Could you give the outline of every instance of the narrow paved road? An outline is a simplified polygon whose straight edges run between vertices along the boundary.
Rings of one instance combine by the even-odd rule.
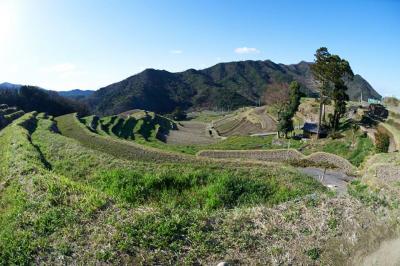
[[[324,174],[324,169],[309,167],[306,168],[298,168],[298,170],[306,174],[312,176],[314,179],[318,180],[324,185],[332,189],[337,191],[339,194],[343,194],[347,193],[347,183],[355,178],[350,176],[349,176],[342,172],[329,169],[328,168]]]

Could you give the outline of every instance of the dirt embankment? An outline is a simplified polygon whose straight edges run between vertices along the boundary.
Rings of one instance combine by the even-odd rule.
[[[400,265],[400,237],[395,239],[382,242],[378,250],[368,255],[360,261],[355,263],[357,265],[362,265],[366,266],[373,265],[378,265],[393,266]]]

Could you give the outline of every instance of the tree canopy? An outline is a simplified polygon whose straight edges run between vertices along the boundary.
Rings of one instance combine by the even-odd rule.
[[[85,104],[81,102],[63,97],[56,92],[47,91],[33,86],[23,86],[18,90],[7,90],[9,89],[0,90],[0,103],[9,105],[10,106],[14,106],[26,112],[35,111],[41,112],[45,112],[51,115],[56,116],[62,115],[64,114],[77,112],[78,113],[84,115],[88,114],[88,110]]]
[[[330,125],[333,130],[338,130],[340,120],[346,111],[346,102],[349,98],[346,92],[348,89],[343,79],[348,78],[353,79],[354,74],[350,66],[349,62],[337,55],[330,54],[326,47],[321,47],[316,51],[315,58],[315,62],[311,67],[312,72],[316,81],[319,83],[320,98],[319,127],[321,127],[323,112],[323,106],[330,98],[334,103],[334,114],[330,116]]]

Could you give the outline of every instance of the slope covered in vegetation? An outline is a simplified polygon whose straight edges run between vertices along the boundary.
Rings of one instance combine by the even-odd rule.
[[[36,111],[41,112],[45,112],[49,114],[57,116],[69,113],[76,112],[80,113],[82,115],[88,115],[88,109],[86,105],[82,102],[60,96],[57,92],[44,90],[38,87],[30,86],[21,86],[17,89],[0,89],[0,103],[9,105],[10,106],[14,106],[26,112]]]
[[[10,107],[6,104],[0,104],[0,129],[4,128],[6,126],[16,119],[17,119],[23,115],[24,115],[24,111],[20,110],[17,109],[19,108],[14,107]]]
[[[178,106],[184,109],[191,107],[195,109],[218,109],[233,110],[239,107],[259,104],[259,101],[263,102],[266,96],[284,88],[292,81],[296,80],[302,85],[302,89],[305,94],[310,96],[315,94],[317,86],[310,69],[311,63],[303,62],[292,65],[277,64],[271,61],[249,61],[223,63],[201,70],[190,69],[179,73],[173,73],[162,70],[148,69],[138,74],[100,89],[86,99],[94,113],[102,115],[116,114],[136,108],[153,111],[159,113],[170,113]],[[349,88],[348,93],[351,99],[359,100],[362,91],[364,99],[382,97],[361,76],[356,75],[354,80],[345,82]]]
[[[255,264],[260,263],[303,264],[345,262],[357,249],[368,250],[374,247],[375,235],[385,236],[391,232],[377,226],[388,224],[392,211],[397,209],[392,199],[384,198],[364,184],[354,183],[350,191],[354,196],[339,197],[327,192],[317,181],[300,173],[293,168],[281,164],[211,160],[166,153],[107,136],[95,135],[72,115],[60,117],[55,120],[42,114],[28,113],[0,131],[0,149],[2,157],[0,164],[0,264],[28,264],[32,262],[52,264],[78,263],[87,264],[103,263],[116,264],[213,264],[223,260],[235,263]],[[375,216],[375,210],[388,212],[386,216]],[[124,146],[128,147],[133,156],[120,149]]]
[[[261,165],[251,168],[228,163],[222,170],[218,164],[210,161],[200,161],[183,164],[176,162],[155,163],[151,160],[137,161],[130,158],[119,159],[106,152],[99,152],[81,145],[83,141],[71,139],[54,132],[54,121],[44,115],[29,113],[1,131],[1,201],[0,263],[24,264],[34,261],[46,263],[84,262],[133,263],[142,261],[158,263],[204,262],[223,257],[235,235],[234,224],[226,224],[227,235],[220,239],[220,228],[216,224],[229,222],[224,217],[233,215],[239,208],[249,208],[259,204],[270,206],[317,191],[325,191],[316,181],[284,166],[269,170]],[[62,133],[68,126],[62,126],[63,120],[59,118],[58,123]],[[91,134],[81,126],[82,134]],[[246,241],[244,235],[238,237]]]
[[[111,135],[130,140],[141,139],[145,140],[154,139],[164,140],[170,130],[176,130],[177,126],[175,122],[167,118],[148,111],[134,110],[135,111],[128,112],[118,115],[99,118],[98,116],[91,116],[80,118],[81,122],[85,124],[87,128],[95,133],[106,135]]]

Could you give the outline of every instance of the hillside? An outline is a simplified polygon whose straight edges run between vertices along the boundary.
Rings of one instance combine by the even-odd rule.
[[[284,163],[211,159],[163,151],[90,131],[72,114],[54,118],[33,112],[22,116],[0,131],[0,252],[0,265],[29,264],[33,261],[54,265],[71,264],[195,265],[215,265],[222,260],[234,265],[239,264],[252,265],[261,262],[265,264],[340,265],[356,263],[376,248],[383,239],[392,237],[397,224],[399,187],[380,175],[388,173],[380,171],[370,177],[381,183],[366,183],[359,178],[348,185],[348,193],[340,194],[330,192],[310,176]],[[387,155],[378,155],[379,159],[387,161]],[[396,158],[392,169],[398,169]],[[382,191],[371,184],[378,184]],[[247,151],[255,154],[261,151]]]
[[[25,111],[19,110],[17,109],[19,108],[13,107],[9,107],[8,105],[4,104],[0,104],[0,130],[5,127],[16,119],[17,119],[26,113],[23,112]]]
[[[0,103],[9,105],[10,106],[14,106],[26,112],[34,111],[45,112],[51,115],[60,115],[70,113],[77,112],[83,115],[87,114],[88,110],[85,104],[76,100],[60,96],[57,92],[45,90],[41,88],[32,86],[21,86],[18,88],[9,84],[8,84],[7,88],[0,89]]]
[[[2,83],[0,85],[0,90],[4,89],[7,90],[17,90],[21,88],[22,86],[23,85],[14,84],[6,82]]]
[[[303,92],[309,96],[315,95],[316,87],[310,68],[311,63],[303,62],[291,65],[277,64],[271,61],[247,61],[223,63],[201,70],[190,69],[184,72],[174,73],[163,70],[148,69],[138,74],[121,81],[100,89],[88,98],[89,105],[94,113],[110,115],[137,108],[162,113],[172,112],[177,106],[187,109],[233,109],[243,106],[264,103],[266,98],[272,92],[288,85],[291,81],[296,80],[301,83]],[[362,90],[364,99],[369,98],[382,98],[372,87],[369,83],[357,74],[353,81],[346,81],[349,88],[348,94],[352,100],[359,99]]]
[[[91,90],[87,90],[73,89],[75,90],[64,91],[60,91],[57,93],[61,96],[76,99],[81,99],[89,96],[93,94],[95,92]]]
[[[178,129],[176,123],[169,119],[151,112],[140,110],[134,110],[132,111],[117,115],[100,118],[94,115],[82,118],[79,120],[90,130],[95,133],[114,136],[130,140],[135,140],[139,138],[147,141],[149,138],[163,140],[170,130]]]
[[[82,90],[78,89],[62,91],[47,90],[39,87],[36,88],[46,91],[50,93],[56,93],[61,96],[64,97],[75,99],[81,99],[85,97],[90,96],[95,91],[91,90]],[[0,83],[0,90],[18,90],[22,88],[22,87],[27,85],[25,85],[15,84],[7,82],[3,82],[5,83]]]

